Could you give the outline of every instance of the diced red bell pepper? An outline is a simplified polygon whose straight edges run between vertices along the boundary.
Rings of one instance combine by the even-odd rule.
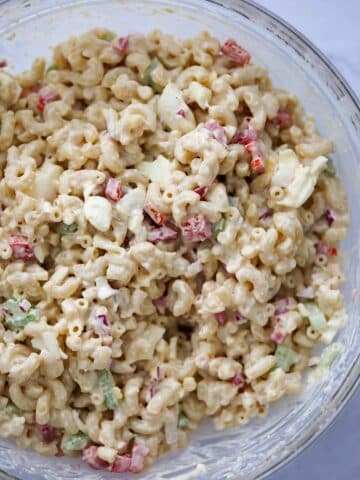
[[[218,312],[214,314],[216,320],[219,325],[222,326],[226,324],[227,320],[227,312],[225,311],[221,311],[223,312]]]
[[[176,239],[178,235],[177,231],[171,228],[164,225],[158,228],[151,229],[148,233],[148,240],[151,242],[156,243],[162,241],[168,241]]]
[[[325,214],[324,213],[326,221],[329,227],[331,227],[335,221],[335,217],[333,213],[330,209],[326,209]]]
[[[292,115],[282,109],[280,109],[276,115],[276,116],[271,119],[271,123],[277,125],[281,128],[287,128],[291,126],[293,121]]]
[[[37,424],[37,429],[40,435],[41,439],[44,443],[50,443],[55,440],[56,436],[56,432],[54,428],[50,425],[47,424],[43,425]]]
[[[134,445],[132,451],[131,458],[130,471],[133,473],[138,473],[143,472],[145,459],[149,452],[149,449],[139,441],[135,440]]]
[[[144,205],[144,210],[156,224],[161,225],[162,225],[168,220],[169,216],[166,214],[154,208],[150,201],[146,201]]]
[[[181,229],[183,238],[185,242],[194,242],[203,241],[211,237],[212,233],[211,224],[209,220],[201,214],[196,214],[188,217],[181,225]]]
[[[205,197],[207,193],[208,189],[207,185],[202,187],[199,187],[195,189],[194,188],[194,192],[198,194],[200,197],[200,199],[206,198]]]
[[[98,457],[97,456],[97,447],[93,445],[88,447],[83,450],[82,460],[87,464],[94,469],[98,470],[105,469],[109,468],[109,464],[103,460]]]
[[[236,373],[232,380],[232,383],[237,386],[240,387],[244,386],[245,382],[245,380],[244,376],[240,373]]]
[[[258,143],[259,142],[252,141],[254,142],[251,142],[245,146],[246,150],[250,153],[251,157],[250,166],[252,173],[260,174],[264,172],[265,170],[265,161],[264,154]]]
[[[118,473],[122,473],[127,472],[130,470],[131,462],[131,454],[127,454],[118,456],[109,469],[111,472]]]
[[[205,123],[204,128],[210,131],[215,139],[216,140],[222,145],[226,145],[227,143],[226,131],[225,130],[217,121],[213,120],[209,120],[209,121]]]
[[[275,308],[274,315],[281,315],[289,312],[291,308],[290,307],[290,301],[288,297],[286,297],[276,300],[275,305],[274,303]]]
[[[243,66],[249,63],[251,59],[251,56],[249,52],[238,44],[235,40],[230,38],[220,47],[221,52],[228,57],[234,62],[241,66]]]
[[[28,240],[25,236],[19,235],[13,235],[15,236],[10,236],[9,240],[9,244],[12,250],[14,258],[24,260],[30,260],[34,258],[34,253],[32,248]]]
[[[231,140],[231,144],[237,144],[246,145],[257,140],[257,132],[253,129],[249,128],[245,128],[237,132]]]
[[[263,220],[273,215],[273,210],[269,208],[265,207],[266,208],[261,209],[259,213],[260,213],[259,218],[259,220]]]
[[[167,300],[166,296],[163,296],[153,300],[152,302],[154,306],[155,306],[159,313],[164,314],[166,310],[167,304]]]
[[[278,324],[274,326],[274,328],[271,335],[271,340],[277,344],[282,344],[284,341],[286,337],[286,333],[285,330],[282,325]]]
[[[236,312],[235,315],[235,319],[239,324],[243,324],[247,322],[249,320],[246,317],[239,312]]]
[[[184,109],[180,109],[175,113],[178,115],[184,118],[186,117],[186,113]]]
[[[114,202],[118,202],[121,198],[123,195],[122,186],[120,182],[116,179],[112,177],[111,177],[107,180],[105,190],[105,197],[109,200],[113,201]]]
[[[36,106],[39,111],[42,112],[44,111],[46,105],[54,101],[58,98],[58,95],[54,92],[48,89],[45,88],[41,90],[40,89],[39,96]]]
[[[337,256],[337,248],[335,247],[326,245],[324,242],[319,242],[315,244],[315,249],[317,254],[322,254],[328,256]]]
[[[125,52],[129,43],[129,37],[127,36],[125,37],[119,37],[114,40],[112,44],[112,47],[120,54],[126,53]]]

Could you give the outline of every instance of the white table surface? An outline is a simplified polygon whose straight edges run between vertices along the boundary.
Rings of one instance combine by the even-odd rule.
[[[260,4],[280,16],[306,36],[328,57],[343,75],[358,96],[360,96],[360,0],[255,0]],[[358,391],[326,432],[293,461],[271,476],[269,480],[360,480],[360,391]]]

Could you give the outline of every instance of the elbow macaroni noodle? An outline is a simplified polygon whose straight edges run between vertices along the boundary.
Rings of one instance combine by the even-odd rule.
[[[250,63],[250,55],[229,40],[223,46],[206,32],[186,41],[159,32],[117,38],[105,29],[95,29],[54,47],[53,64],[47,69],[45,59],[36,59],[29,70],[15,77],[0,69],[0,197],[3,205],[0,221],[0,389],[0,437],[15,437],[19,446],[47,455],[83,453],[83,460],[95,468],[139,472],[162,454],[184,446],[187,438],[205,416],[213,416],[216,429],[246,424],[254,415],[266,415],[270,403],[287,394],[301,393],[301,375],[314,361],[310,352],[318,342],[330,343],[347,318],[339,286],[343,280],[338,259],[338,242],[344,238],[349,220],[346,195],[328,160],[333,142],[321,137],[293,94],[273,88],[266,69]]]

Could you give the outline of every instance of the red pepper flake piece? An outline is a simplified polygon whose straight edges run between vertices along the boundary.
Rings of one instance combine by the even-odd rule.
[[[240,388],[244,386],[245,382],[245,380],[244,376],[240,373],[236,373],[232,380],[232,383]]]
[[[186,114],[185,110],[183,109],[179,109],[176,113],[176,115],[178,115],[184,118],[185,118]]]
[[[234,316],[237,323],[241,324],[245,324],[248,320],[246,317],[239,312],[236,312]]]
[[[4,59],[0,59],[0,68],[4,68],[8,66],[6,65],[8,65],[6,60]]]
[[[251,59],[250,53],[245,49],[239,45],[237,43],[234,39],[230,38],[220,47],[221,52],[228,57],[234,62],[241,66],[243,66],[249,63]]]
[[[184,242],[193,242],[204,241],[212,236],[212,230],[210,221],[206,217],[201,214],[196,214],[188,217],[181,225],[181,230]]]
[[[326,221],[329,227],[331,227],[335,221],[335,217],[333,213],[330,209],[326,209],[325,214],[324,213]]]
[[[202,186],[204,187],[199,187],[195,189],[194,188],[194,192],[198,194],[200,197],[200,199],[203,199],[206,195],[208,191],[208,187],[206,186]]]
[[[215,318],[215,319],[220,326],[222,326],[226,324],[227,320],[227,312],[225,311],[221,311],[223,312],[218,312],[214,314]]]

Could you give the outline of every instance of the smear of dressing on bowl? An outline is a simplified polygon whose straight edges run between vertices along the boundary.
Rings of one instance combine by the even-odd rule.
[[[188,473],[178,475],[174,476],[171,477],[171,480],[190,480],[195,479],[197,478],[199,474],[204,473],[206,472],[206,468],[205,465],[200,463],[196,465],[196,468],[192,471]],[[169,480],[169,477],[164,477],[160,475],[156,477],[156,480]]]

